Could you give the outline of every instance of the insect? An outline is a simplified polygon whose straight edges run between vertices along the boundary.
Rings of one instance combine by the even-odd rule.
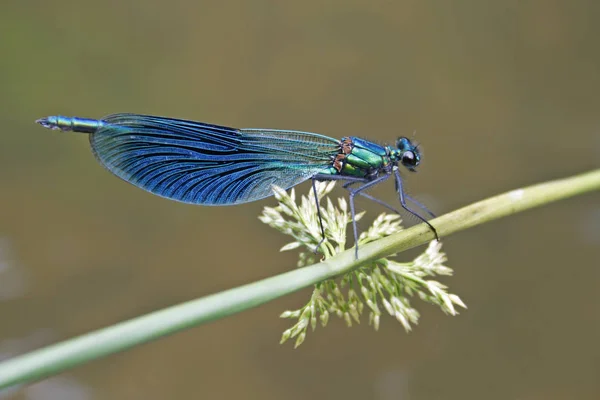
[[[92,150],[98,161],[113,174],[134,185],[159,196],[186,203],[205,205],[234,205],[259,200],[273,195],[272,184],[287,189],[311,178],[317,206],[322,236],[317,249],[325,238],[316,189],[315,181],[339,180],[344,182],[343,187],[348,190],[355,242],[355,257],[358,258],[358,233],[355,218],[354,196],[363,196],[399,214],[396,209],[368,194],[366,190],[393,176],[402,208],[425,223],[438,239],[437,231],[427,220],[407,206],[406,199],[412,202],[432,217],[435,217],[425,206],[405,194],[398,164],[414,172],[421,158],[418,147],[405,137],[398,138],[395,147],[381,145],[356,137],[345,137],[339,140],[315,133],[286,130],[256,129],[238,129],[199,122],[162,117],[134,114],[114,114],[101,119],[55,116],[38,119],[38,123],[47,128],[88,134]]]

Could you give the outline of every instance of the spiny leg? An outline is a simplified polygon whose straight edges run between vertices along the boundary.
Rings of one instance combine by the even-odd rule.
[[[361,192],[357,193],[361,196],[366,198],[388,209],[397,214],[401,214],[400,213],[399,211],[388,204],[376,198],[375,197],[363,192]],[[343,188],[348,190],[351,191],[352,189],[348,187],[357,182],[353,181],[352,182],[348,182],[343,185]]]
[[[401,214],[398,210],[386,203],[368,194],[363,192],[359,192],[358,194],[370,200],[375,202],[397,214]],[[425,211],[429,215],[433,218],[437,217],[434,213],[429,210],[426,206],[407,194],[404,194],[405,199],[409,200]],[[348,182],[343,185],[343,189],[352,190],[348,187],[357,182],[353,181],[352,182]]]
[[[355,189],[347,188],[350,193],[349,197],[350,201],[350,205],[353,227],[355,243],[355,258],[358,259],[358,231],[355,217],[355,213],[354,196],[366,190],[371,187],[383,182],[389,178],[390,174],[385,174],[371,181],[366,182],[361,186]]]
[[[423,204],[407,194],[403,194],[405,198],[413,203],[423,210],[429,215],[433,218],[434,218],[437,216],[432,212]]]
[[[403,190],[402,179],[397,169],[394,171],[395,177],[396,185],[402,207],[404,209],[408,212],[416,217],[429,226],[435,236],[436,240],[440,240],[436,229],[426,220],[418,214],[409,208],[406,204],[405,198],[406,196]],[[421,203],[415,202],[417,205]]]
[[[325,235],[323,223],[320,208],[319,200],[315,183],[317,179],[314,176],[311,178],[313,190],[315,198],[316,205],[318,217],[322,235],[322,237],[315,248],[314,252],[315,254],[319,251],[318,250],[325,240]]]
[[[369,181],[365,178],[346,176],[336,175],[316,174],[311,178],[313,183],[313,188],[315,195],[315,199],[317,203],[317,209],[321,226],[323,239],[318,243],[317,249],[322,244],[325,239],[325,236],[320,212],[320,208],[316,191],[315,182],[316,180],[321,181],[327,181],[338,180],[347,182],[344,186],[345,189],[350,183],[366,183],[362,186],[368,185],[371,186],[370,183],[376,181]],[[350,206],[355,242],[355,257],[358,258],[358,240],[357,227],[355,217],[355,211],[353,194],[354,190],[348,189],[350,192]],[[360,191],[360,188],[356,189]]]

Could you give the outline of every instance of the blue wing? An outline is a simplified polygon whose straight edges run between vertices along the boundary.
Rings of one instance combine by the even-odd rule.
[[[325,136],[306,132],[256,129],[237,129],[183,120],[133,114],[117,114],[104,118],[101,127],[89,136],[94,154],[101,164],[117,176],[143,189],[160,196],[187,203],[207,205],[232,205],[258,200],[272,195],[272,184],[287,189],[330,167],[332,158],[339,152],[339,141]]]

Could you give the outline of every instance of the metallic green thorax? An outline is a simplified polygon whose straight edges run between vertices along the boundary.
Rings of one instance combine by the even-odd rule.
[[[332,166],[324,173],[334,175],[340,175],[374,179],[381,173],[390,173],[393,167],[402,157],[403,152],[413,148],[402,148],[403,143],[398,143],[399,147],[383,146],[357,137],[346,137],[341,140],[339,153],[334,157]]]

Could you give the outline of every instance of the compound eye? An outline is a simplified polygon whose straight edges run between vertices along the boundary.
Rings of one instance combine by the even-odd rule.
[[[409,167],[415,167],[417,164],[417,160],[415,154],[411,151],[407,151],[402,154],[401,163],[406,166]]]

